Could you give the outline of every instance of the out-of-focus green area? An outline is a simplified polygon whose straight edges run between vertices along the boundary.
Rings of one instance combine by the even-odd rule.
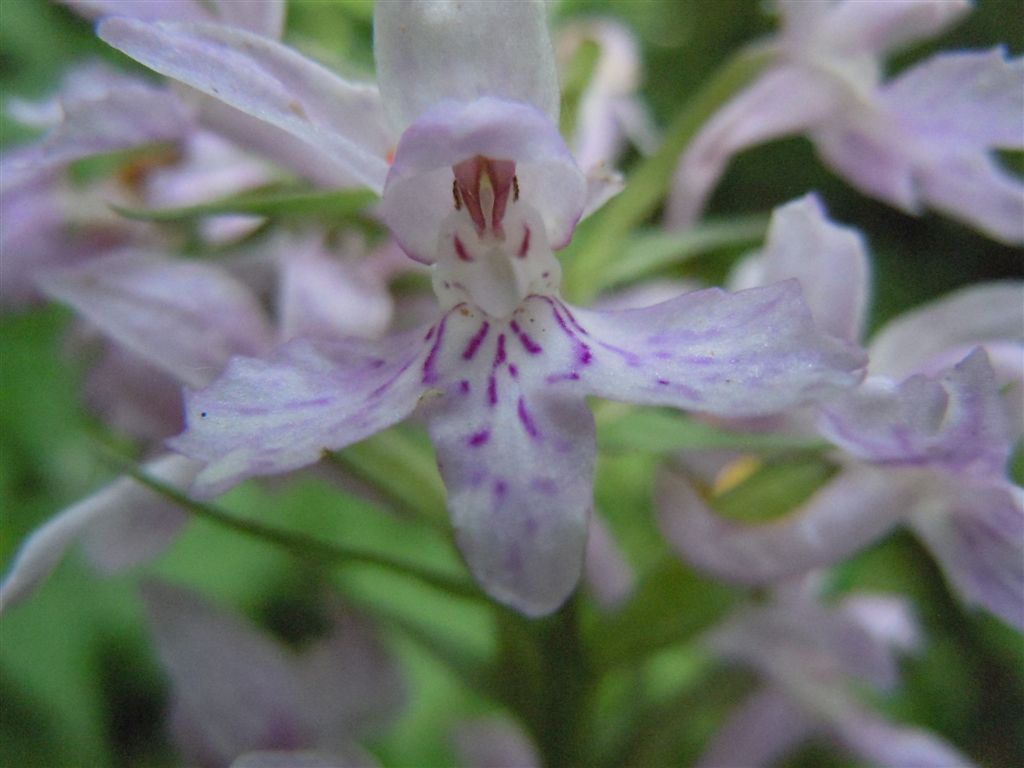
[[[195,521],[169,552],[150,567],[108,579],[97,576],[73,553],[33,599],[0,618],[0,766],[158,767],[176,764],[163,728],[167,689],[148,645],[135,585],[143,574],[195,586],[251,616],[296,645],[318,626],[317,594],[330,584],[357,601],[419,623],[453,646],[482,657],[495,651],[492,612],[370,568],[347,568],[329,572],[204,521]],[[1024,653],[1019,636],[989,617],[967,615],[950,596],[934,564],[908,536],[897,535],[838,569],[834,589],[870,588],[911,594],[929,637],[926,653],[907,663],[904,689],[878,705],[902,720],[933,728],[990,766],[1024,766]],[[39,523],[113,476],[97,447],[117,440],[82,407],[79,394],[84,368],[64,350],[69,313],[50,306],[0,318],[0,559],[6,568],[20,540]],[[712,201],[711,214],[759,214],[811,190],[819,190],[833,218],[863,229],[872,248],[875,288],[872,327],[908,308],[963,284],[1021,274],[1020,254],[935,215],[914,219],[860,196],[821,168],[806,140],[790,140],[747,152],[733,163]],[[565,0],[557,9],[559,19],[584,14],[614,14],[638,32],[648,70],[644,90],[659,124],[666,124],[682,102],[737,46],[771,30],[771,19],[748,0]],[[657,456],[617,453],[601,458],[596,501],[653,595],[625,625],[638,635],[619,637],[623,655],[674,631],[678,615],[701,615],[726,598],[711,586],[702,589],[681,566],[666,565],[666,549],[653,522],[649,489]],[[308,477],[286,485],[249,483],[228,495],[222,504],[236,513],[326,538],[393,552],[415,561],[453,570],[459,566],[446,540],[430,528],[406,521],[343,492],[322,478]],[[93,38],[89,24],[42,0],[1,0],[0,5],[0,86],[3,98],[44,96],[73,62],[96,56],[134,68]],[[388,634],[410,672],[412,706],[392,733],[370,746],[385,765],[419,766],[452,764],[448,733],[456,718],[488,711],[483,697],[461,684],[437,656],[392,627]],[[289,7],[288,41],[344,72],[372,72],[372,3],[299,0]],[[686,764],[734,700],[718,695],[681,697],[678,706],[650,710],[651,764]],[[933,50],[1007,43],[1018,54],[1024,41],[1024,19],[1019,0],[981,0],[974,14],[950,34],[900,57],[895,68]],[[654,698],[673,681],[704,691],[691,660],[669,648],[647,665],[628,668],[602,691],[608,710],[623,710],[623,728],[638,688]],[[678,275],[719,279],[738,252],[679,266]],[[791,761],[791,766],[838,766],[854,764],[811,747]],[[5,149],[29,136],[5,116],[0,119],[0,138]],[[679,737],[670,744],[660,741],[669,728]],[[646,605],[658,604],[659,615],[642,615]]]

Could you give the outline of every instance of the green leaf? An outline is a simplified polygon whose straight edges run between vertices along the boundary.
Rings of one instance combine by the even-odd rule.
[[[703,578],[667,554],[664,559],[643,577],[629,603],[620,611],[602,620],[590,633],[589,639],[596,667],[603,671],[634,663],[656,651],[691,639],[723,617],[736,603],[739,592],[721,583]]]
[[[727,431],[706,423],[695,420],[676,411],[649,409],[639,409],[598,419],[598,444],[603,450],[624,452],[668,453],[690,450],[723,449],[758,452],[816,452],[828,448],[829,444],[819,439],[802,436],[770,433],[744,433]],[[612,409],[605,409],[601,414],[608,414]]]
[[[707,253],[726,248],[751,246],[759,243],[763,240],[768,224],[768,217],[756,215],[705,222],[683,232],[668,232],[648,231],[632,236],[624,245],[624,250],[618,259],[608,265],[598,278],[598,288],[602,290],[616,284],[633,281],[667,267],[679,264]]]
[[[202,204],[178,208],[142,209],[111,205],[114,210],[127,218],[146,221],[169,222],[183,221],[205,216],[225,214],[245,214],[275,217],[317,217],[335,219],[359,218],[367,207],[377,200],[377,195],[367,190],[341,190],[321,191],[276,189],[241,194]]]

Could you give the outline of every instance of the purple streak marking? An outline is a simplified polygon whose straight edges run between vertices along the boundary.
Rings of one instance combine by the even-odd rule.
[[[497,402],[497,391],[496,376],[494,372],[489,375],[487,392],[489,405],[493,407]]]
[[[535,439],[539,437],[540,433],[538,428],[527,408],[524,400],[521,396],[518,400],[517,409],[518,417],[527,433],[530,437]]]
[[[508,488],[507,482],[502,479],[496,479],[493,485],[493,494],[499,501],[504,499],[507,494]]]
[[[434,369],[437,355],[439,351],[448,317],[450,313],[443,317],[437,327],[437,334],[433,344],[423,364],[423,369],[422,382],[425,384],[433,384],[437,379],[437,373]]]
[[[462,357],[466,360],[470,360],[473,358],[488,335],[490,326],[488,321],[484,321],[475,335],[471,338],[464,351]]]
[[[462,379],[459,384],[460,392],[467,395],[470,391],[470,383],[467,379]]]
[[[571,371],[571,372],[559,374],[553,374],[546,377],[544,382],[551,384],[557,383],[563,381],[577,381],[580,379],[580,375],[575,371]]]
[[[518,379],[518,367],[514,364],[509,364],[509,373],[513,379]]]
[[[538,354],[542,352],[542,347],[538,344],[524,331],[520,327],[514,319],[510,324],[510,329],[516,334],[526,351],[532,355]]]
[[[497,344],[495,356],[492,369],[496,369],[500,365],[506,361],[505,334],[499,334]]]

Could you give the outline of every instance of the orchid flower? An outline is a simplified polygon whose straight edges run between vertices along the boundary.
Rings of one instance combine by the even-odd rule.
[[[756,526],[728,521],[715,514],[685,478],[666,473],[658,491],[663,529],[677,551],[688,561],[722,579],[747,584],[765,583],[837,562],[873,542],[901,523],[909,525],[936,557],[954,588],[968,604],[979,604],[1015,626],[1024,628],[1024,497],[1004,476],[1011,445],[1022,433],[1019,404],[1023,385],[1021,309],[1024,304],[1024,285],[1009,283],[974,286],[896,319],[880,331],[869,346],[869,378],[860,386],[824,404],[814,413],[791,413],[775,420],[774,428],[823,435],[841,449],[842,471],[786,517]],[[797,277],[808,287],[808,299],[818,324],[851,341],[860,335],[867,296],[867,260],[863,242],[853,231],[830,223],[816,199],[810,196],[775,211],[765,252],[741,268],[741,283]]]
[[[693,225],[731,158],[740,151],[779,137],[807,134],[824,162],[861,191],[909,213],[920,214],[927,206],[960,220],[995,239],[1009,243],[1024,243],[1024,185],[996,163],[993,150],[1024,147],[1024,59],[1007,57],[1005,51],[941,53],[915,65],[889,81],[882,78],[883,57],[892,50],[939,33],[970,10],[968,0],[778,0],[782,29],[773,42],[778,62],[719,111],[696,136],[679,165],[669,207],[669,223],[674,226]]]
[[[170,726],[173,741],[191,765],[214,766],[374,766],[377,761],[356,743],[356,739],[378,732],[398,715],[406,696],[404,680],[374,626],[353,611],[333,610],[332,627],[328,634],[296,655],[247,623],[188,590],[154,582],[144,585],[143,594],[157,655],[171,683]]]
[[[373,111],[352,107],[377,89],[350,85],[276,43],[225,27],[108,20],[99,27],[102,38],[157,70],[300,137],[382,191],[381,212],[393,235],[412,258],[433,265],[433,285],[442,313],[430,326],[372,344],[357,342],[315,345],[301,339],[284,346],[269,361],[236,357],[220,380],[187,396],[188,429],[169,445],[205,464],[193,491],[214,496],[247,477],[292,471],[417,413],[427,420],[459,544],[477,579],[495,598],[533,616],[551,612],[571,593],[580,574],[592,501],[595,426],[584,399],[589,395],[733,415],[761,413],[834,393],[857,380],[858,353],[815,332],[794,284],[782,284],[744,294],[702,291],[641,311],[600,313],[570,307],[559,297],[560,269],[552,250],[567,244],[587,201],[587,184],[557,130],[559,92],[542,2],[506,3],[378,3],[374,22],[381,112],[399,139],[389,168]]]
[[[813,584],[806,581],[779,587],[765,604],[745,607],[707,635],[707,647],[724,659],[750,665],[764,677],[766,685],[748,698],[716,734],[697,763],[701,768],[766,767],[775,764],[809,738],[829,736],[869,764],[894,768],[942,768],[971,765],[970,761],[942,739],[921,729],[893,724],[857,703],[851,683],[860,682],[883,691],[892,688],[897,680],[896,651],[914,651],[919,643],[917,625],[906,603],[898,598],[861,594],[847,596],[835,606],[824,606],[813,592]]]

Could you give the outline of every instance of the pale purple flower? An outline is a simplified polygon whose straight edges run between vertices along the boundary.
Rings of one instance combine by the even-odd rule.
[[[538,768],[542,763],[534,745],[518,724],[509,718],[497,715],[464,721],[455,728],[452,738],[460,766],[467,768]]]
[[[1024,147],[1024,59],[1010,59],[1002,49],[940,53],[887,80],[883,80],[883,57],[896,48],[935,35],[970,11],[967,0],[778,0],[782,29],[771,44],[778,59],[747,88],[723,106],[697,135],[680,162],[669,204],[669,222],[677,227],[694,224],[730,159],[742,150],[783,136],[805,134],[812,140],[823,162],[865,193],[913,214],[931,208],[960,220],[994,238],[1009,243],[1024,243],[1024,184],[997,164],[993,150]]]
[[[775,764],[810,738],[829,739],[871,764],[891,768],[952,768],[973,763],[942,739],[926,731],[889,722],[856,701],[854,683],[886,692],[897,684],[896,652],[915,651],[919,643],[916,623],[905,602],[898,598],[863,594],[847,596],[833,606],[825,606],[814,593],[814,583],[803,582],[778,588],[765,603],[743,608],[706,636],[706,644],[718,657],[752,666],[764,678],[765,686],[745,700],[713,738],[696,764],[702,768],[758,768]]]
[[[732,296],[710,289],[642,310],[603,313],[568,307],[559,297],[560,269],[551,249],[566,244],[587,202],[587,184],[557,130],[559,93],[542,3],[465,4],[438,2],[378,4],[375,31],[381,110],[399,141],[388,169],[373,111],[353,109],[353,94],[366,99],[377,90],[352,86],[273,42],[215,25],[148,24],[116,19],[101,24],[100,36],[151,66],[300,137],[383,193],[381,213],[402,247],[416,260],[433,264],[433,283],[442,314],[432,325],[374,344],[355,342],[314,345],[299,338],[267,360],[236,358],[219,381],[188,396],[188,428],[171,446],[207,464],[194,485],[200,495],[216,495],[247,477],[292,471],[417,413],[426,419],[449,495],[449,506],[459,543],[476,578],[498,599],[532,615],[551,612],[572,592],[580,573],[587,535],[595,449],[587,395],[736,415],[768,412],[832,393],[854,382],[860,359],[852,349],[817,336],[793,283]]]
[[[340,608],[333,610],[331,632],[296,654],[243,620],[220,609],[193,592],[159,583],[148,583],[142,588],[156,651],[171,684],[170,720],[171,737],[190,764],[213,768],[221,766],[373,766],[377,762],[357,744],[357,739],[376,733],[393,721],[405,702],[406,691],[401,672],[373,625],[365,618]]]
[[[979,604],[1015,626],[1024,627],[1024,508],[1020,492],[1005,479],[1005,467],[1013,441],[1020,435],[1020,401],[1024,383],[1024,287],[1017,282],[974,286],[896,319],[880,331],[869,346],[869,377],[862,385],[823,404],[814,412],[792,412],[775,418],[772,429],[810,434],[816,429],[843,450],[841,471],[788,516],[763,524],[745,524],[720,518],[684,477],[665,473],[659,488],[662,528],[678,552],[688,561],[721,578],[745,584],[766,583],[841,560],[882,537],[898,524],[910,525],[938,560],[953,586],[968,604]],[[740,270],[744,284],[797,276],[808,288],[808,300],[819,324],[852,341],[860,333],[867,294],[866,256],[862,242],[852,231],[829,223],[815,198],[805,198],[776,211],[765,252]]]

